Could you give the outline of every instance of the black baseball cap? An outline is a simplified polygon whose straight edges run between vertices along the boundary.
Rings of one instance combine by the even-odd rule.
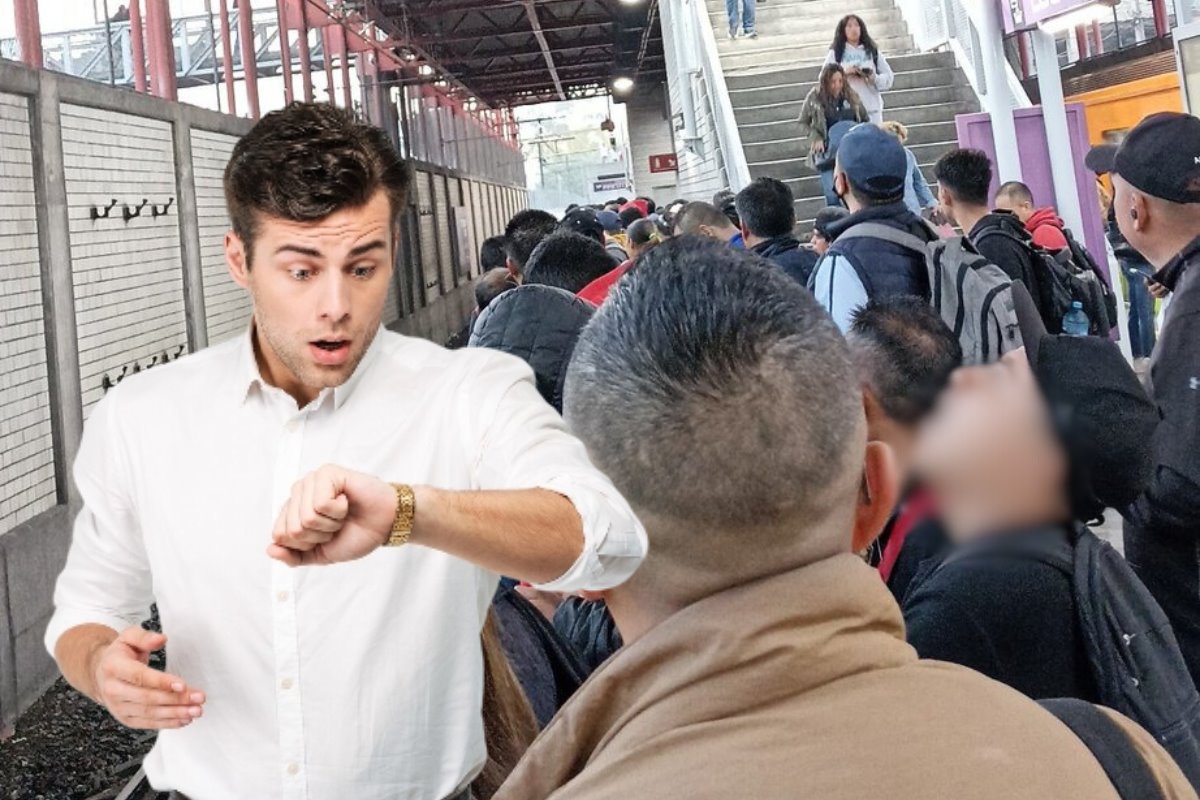
[[[1098,175],[1104,175],[1112,172],[1114,167],[1116,153],[1120,146],[1113,144],[1100,144],[1092,147],[1085,157],[1085,165],[1088,170]]]
[[[1124,509],[1142,493],[1154,468],[1153,436],[1161,418],[1133,371],[1113,342],[1099,337],[1077,337],[1048,334],[1030,295],[1022,289],[1013,294],[1026,354],[1060,440],[1068,456],[1070,501],[1075,518],[1087,523],[1100,517],[1106,508]]]
[[[837,162],[853,187],[871,199],[882,201],[902,198],[908,171],[908,161],[904,148],[896,137],[873,124],[865,123],[853,127],[842,138],[837,150]]]
[[[1129,133],[1114,156],[1113,173],[1119,175],[1132,186],[1148,195],[1177,204],[1200,203],[1200,119],[1191,115],[1173,112],[1161,112],[1146,117]]]
[[[831,225],[843,219],[848,216],[850,212],[845,208],[834,206],[829,206],[819,211],[816,215],[814,222],[814,229],[821,237],[832,242],[834,238],[831,234],[829,229]]]
[[[604,243],[605,228],[596,211],[589,208],[577,208],[565,216],[559,224],[559,229],[566,230],[583,235],[598,241]]]

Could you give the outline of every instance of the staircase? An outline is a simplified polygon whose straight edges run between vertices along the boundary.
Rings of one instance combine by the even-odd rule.
[[[723,0],[705,0],[717,38],[721,62],[751,177],[771,176],[787,183],[795,195],[798,229],[806,233],[817,212],[825,205],[818,177],[807,164],[808,142],[800,137],[797,120],[803,99],[816,83],[839,19],[850,12],[860,15],[897,76],[892,90],[884,93],[884,118],[901,121],[909,130],[908,148],[912,149],[932,186],[932,166],[941,155],[957,146],[955,115],[979,111],[979,102],[951,52],[916,53],[905,22],[892,0],[858,0],[851,5],[840,0],[759,0],[757,18],[758,39],[729,38]]]

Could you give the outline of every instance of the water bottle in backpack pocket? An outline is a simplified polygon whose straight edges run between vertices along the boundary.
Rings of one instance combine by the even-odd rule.
[[[1088,315],[1084,312],[1082,301],[1074,300],[1071,304],[1071,309],[1064,317],[1062,323],[1063,333],[1069,336],[1085,337],[1089,335],[1091,326]]]

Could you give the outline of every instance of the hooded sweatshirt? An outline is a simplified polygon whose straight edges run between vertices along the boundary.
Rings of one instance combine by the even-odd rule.
[[[1030,218],[1026,221],[1025,226],[1031,235],[1034,244],[1052,252],[1056,252],[1068,247],[1069,245],[1064,233],[1065,224],[1052,208],[1047,207],[1036,210]]]

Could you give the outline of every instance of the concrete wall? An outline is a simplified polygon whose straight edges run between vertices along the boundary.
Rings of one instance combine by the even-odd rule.
[[[647,94],[639,94],[626,102],[628,127],[634,187],[636,195],[653,197],[659,203],[666,204],[679,195],[677,172],[655,173],[650,172],[649,156],[676,152],[666,95],[665,86],[660,85]]]
[[[120,376],[244,332],[249,318],[250,301],[226,274],[222,242],[228,223],[222,188],[222,173],[234,145],[251,122],[0,60],[0,650],[0,731],[10,724],[58,675],[41,642],[52,608],[52,591],[69,545],[71,521],[80,506],[69,475],[88,412]],[[468,176],[441,165],[414,161],[416,186],[402,220],[402,245],[384,320],[394,329],[440,341],[461,328],[474,302],[470,279],[478,274],[477,252],[457,252],[450,208],[465,205],[471,214],[469,251],[484,237],[500,232],[506,219],[527,201],[524,188],[505,184],[509,163]],[[138,206],[147,201],[139,216],[126,220],[122,210]],[[500,144],[498,153],[515,159],[513,148]],[[93,219],[92,208],[109,216]]]

